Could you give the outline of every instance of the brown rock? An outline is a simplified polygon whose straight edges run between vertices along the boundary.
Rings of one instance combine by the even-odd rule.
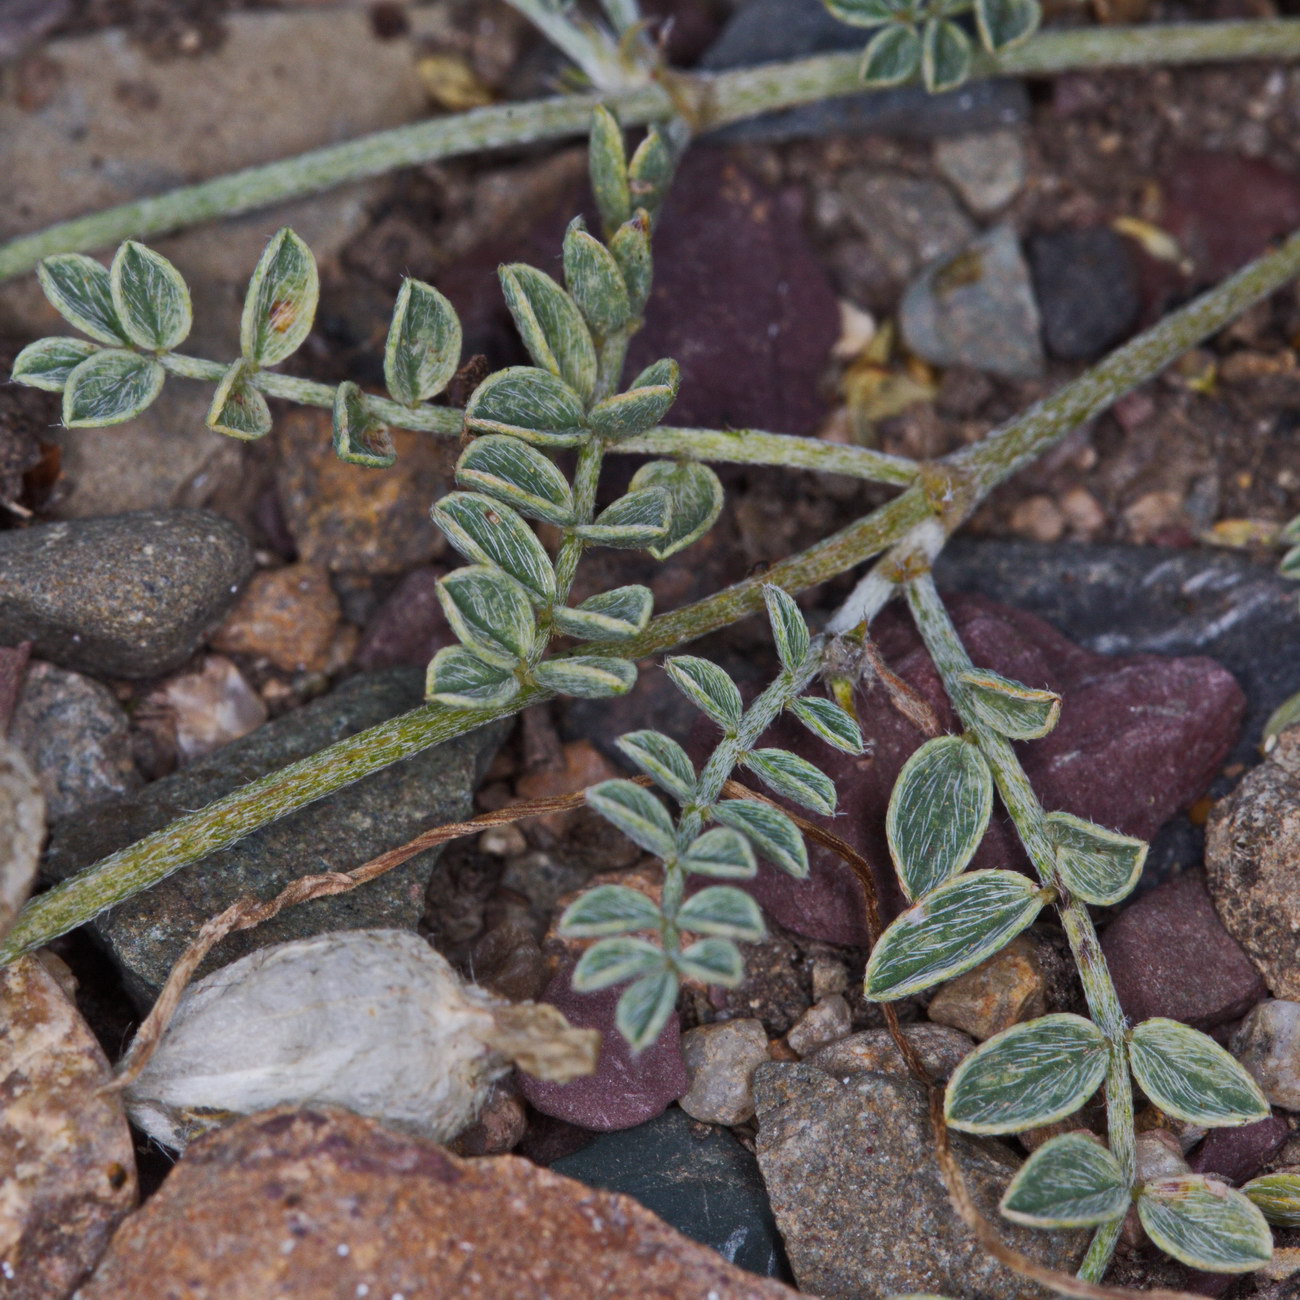
[[[573,794],[601,781],[623,775],[600,752],[589,740],[576,740],[563,745],[561,764],[537,769],[522,776],[516,784],[516,792],[520,800],[532,801]],[[553,836],[560,837],[583,809],[579,807],[568,811],[548,814],[534,820],[536,824]]]
[[[794,1295],[787,1287],[743,1272],[672,1230],[630,1198],[594,1190],[510,1155],[462,1161],[427,1140],[403,1136],[347,1112],[323,1109],[264,1111],[196,1144],[142,1211],[128,1222],[82,1295],[82,1300],[168,1300],[181,1293],[210,1300],[234,1300],[273,1295],[279,1300],[392,1300],[394,1296],[493,1300],[513,1296],[569,1300],[633,1296],[666,1300],[715,1294],[719,1300],[771,1300]]]
[[[358,571],[375,574],[397,573],[432,559],[443,552],[443,538],[428,516],[429,507],[446,491],[451,443],[445,449],[429,434],[394,430],[392,436],[398,454],[395,465],[383,471],[349,465],[339,460],[332,448],[330,414],[303,408],[283,419],[276,435],[281,456],[276,482],[286,522],[303,560],[336,571]]]
[[[0,1292],[9,1300],[60,1300],[83,1280],[103,1251],[116,1225],[135,1205],[137,1187],[132,1142],[120,1102],[97,1091],[109,1079],[109,1067],[100,1046],[56,980],[36,958],[29,955],[0,972],[0,1217]]]
[[[315,564],[301,563],[257,573],[249,582],[239,600],[209,640],[212,647],[226,653],[241,653],[265,659],[285,671],[325,671],[341,611],[325,569]]]
[[[869,1029],[843,1039],[809,1056],[804,1063],[836,1077],[846,1077],[865,1072],[910,1076],[908,1067],[887,1029]],[[946,1080],[975,1045],[967,1035],[949,1027],[930,1024],[915,1024],[902,1027],[905,1037],[916,1050],[927,1070],[938,1081]]]
[[[155,777],[172,771],[181,762],[187,762],[203,756],[251,732],[267,720],[267,708],[231,660],[219,655],[205,656],[197,670],[178,674],[163,681],[134,709],[133,722],[151,747]]]
[[[1265,761],[1244,778],[1233,794],[1215,806],[1207,829],[1206,868],[1210,895],[1225,926],[1260,968],[1272,993],[1278,998],[1300,1000],[1300,814],[1300,728],[1294,727],[1282,733]]]
[[[1047,1010],[1047,979],[1036,941],[1030,936],[1021,934],[1001,951],[968,972],[940,986],[929,1005],[928,1014],[931,1021],[962,1030],[981,1042],[1016,1024],[1044,1014]]]
[[[851,1030],[851,1010],[844,995],[836,993],[829,996],[810,1006],[788,1032],[786,1039],[790,1047],[801,1056],[807,1056],[848,1036]]]

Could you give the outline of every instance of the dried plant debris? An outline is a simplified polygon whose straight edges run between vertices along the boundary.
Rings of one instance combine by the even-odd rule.
[[[0,838],[0,937],[8,931],[29,891],[34,879],[45,827],[45,803],[39,784],[21,751],[0,739],[0,824],[6,831]]]
[[[152,1138],[181,1151],[196,1136],[235,1117],[279,1105],[308,1102],[336,1104],[435,1140],[448,1141],[475,1120],[494,1083],[514,1065],[540,1078],[565,1082],[594,1069],[600,1037],[592,1031],[575,1029],[551,1006],[503,1003],[464,981],[424,940],[407,931],[375,929],[338,932],[260,950],[206,977],[188,990],[154,1056],[126,1093],[128,1113]]]

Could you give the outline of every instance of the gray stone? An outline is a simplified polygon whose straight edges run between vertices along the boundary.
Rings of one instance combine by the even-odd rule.
[[[935,180],[861,167],[844,174],[838,185],[850,218],[865,238],[867,254],[879,262],[889,277],[901,284],[927,264],[952,254],[966,245],[977,232],[974,223],[963,213],[947,187]]]
[[[773,141],[848,134],[875,134],[921,139],[1014,125],[1029,120],[1029,97],[1020,81],[979,79],[945,94],[931,95],[918,86],[865,92],[771,113],[717,133],[715,139]],[[830,52],[862,50],[869,34],[835,19],[818,0],[751,0],[737,11],[701,61],[702,69],[715,71]]]
[[[1044,367],[1038,315],[1027,268],[1013,227],[1004,224],[987,231],[957,254],[927,268],[907,289],[900,310],[900,325],[909,349],[936,365],[964,364],[981,371],[1013,378],[1032,378],[1041,374]]]
[[[939,140],[935,145],[934,160],[939,171],[957,190],[968,208],[978,216],[992,215],[1004,207],[1016,197],[1024,183],[1027,167],[1026,153],[1021,135],[1012,129],[964,135]]]
[[[789,1278],[785,1254],[754,1157],[729,1133],[693,1123],[685,1113],[673,1106],[658,1117],[634,1128],[602,1136],[582,1150],[551,1163],[551,1170],[599,1189],[623,1193],[635,1199],[681,1233],[718,1251],[733,1264],[764,1276]]]
[[[142,784],[133,760],[128,718],[111,691],[93,679],[37,661],[29,666],[23,692],[11,723],[11,739],[24,751],[38,776],[51,820],[62,818],[106,798],[124,793]]]
[[[1300,616],[1293,584],[1279,577],[1275,565],[1214,549],[1177,549],[1123,545],[1037,544],[1027,542],[958,538],[944,550],[935,571],[943,590],[983,593],[1045,618],[1078,643],[1104,654],[1208,655],[1232,673],[1246,695],[1247,709],[1238,740],[1226,762],[1250,767],[1259,761],[1258,741],[1267,717],[1296,690],[1294,659],[1276,648],[1300,644]],[[1182,815],[1168,824],[1154,840],[1143,877],[1144,888],[1160,882],[1177,870],[1200,864],[1205,832]],[[1219,777],[1208,793],[1217,800],[1231,788],[1231,779]]]
[[[1262,1002],[1250,1012],[1233,1038],[1231,1046],[1233,1053],[1255,1079],[1270,1102],[1289,1110],[1300,1110],[1300,1002],[1279,999]]]
[[[230,522],[207,511],[179,509],[141,512],[44,525],[0,534],[0,642],[12,644],[29,639],[37,655],[66,667],[124,677],[149,677],[176,667],[195,650],[205,632],[223,616],[252,567],[252,550],[245,536]]]
[[[807,1057],[803,1063],[842,1079],[864,1072],[909,1076],[909,1070],[887,1028],[865,1030],[836,1042]],[[920,1023],[903,1026],[903,1034],[916,1051],[927,1070],[937,1081],[946,1081],[961,1061],[976,1045],[974,1040],[964,1033],[943,1025]]]
[[[1206,870],[1208,887],[1216,910],[1230,934],[1240,943],[1262,973],[1273,995],[1300,1000],[1300,821],[1300,727],[1292,727],[1281,733],[1263,764],[1247,774],[1230,796],[1215,805],[1206,834]]]
[[[806,1056],[846,1038],[851,1030],[851,1012],[847,1001],[843,995],[838,993],[829,996],[816,1003],[805,1012],[787,1034],[787,1042],[791,1049],[801,1056]]]
[[[807,1064],[770,1063],[759,1067],[755,1077],[759,1164],[798,1285],[802,1290],[826,1297],[887,1296],[911,1292],[957,1294],[969,1300],[1028,1300],[1041,1294],[1038,1287],[1009,1274],[987,1256],[954,1213],[935,1160],[925,1091],[909,1079],[863,1071],[841,1080]],[[1058,1269],[1071,1270],[1082,1255],[1086,1233],[1047,1233],[1008,1225],[997,1213],[997,1203],[1019,1162],[1002,1142],[955,1135],[952,1143],[977,1208],[997,1222],[1004,1241],[1031,1257]]]
[[[0,737],[0,825],[7,829],[0,843],[0,939],[9,931],[34,882],[45,832],[44,799],[38,782],[21,751]]]
[[[760,1020],[740,1019],[699,1026],[681,1035],[681,1048],[690,1080],[689,1090],[678,1100],[682,1110],[693,1118],[706,1123],[729,1125],[741,1124],[752,1118],[754,1111],[752,1084],[754,1069],[769,1059],[767,1035]]]
[[[495,725],[433,748],[376,773],[185,868],[96,919],[93,926],[122,969],[130,992],[142,1002],[151,1001],[173,964],[204,921],[247,893],[268,899],[295,878],[328,870],[347,870],[441,822],[463,819],[470,812],[472,788],[499,741],[501,728]],[[417,671],[400,669],[354,678],[339,689],[137,793],[105,803],[55,830],[44,866],[48,877],[62,879],[183,815],[259,777],[422,703],[422,677]],[[338,929],[415,926],[422,912],[424,891],[439,851],[430,851],[352,892],[288,908],[272,921],[227,937],[199,969],[200,975],[267,945]]]
[[[1053,356],[1067,360],[1093,360],[1120,342],[1135,327],[1141,306],[1137,264],[1129,241],[1108,227],[1054,231],[1033,237],[1027,248],[1047,349]]]

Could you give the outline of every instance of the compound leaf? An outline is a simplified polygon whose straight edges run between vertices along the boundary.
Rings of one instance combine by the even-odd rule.
[[[1064,1118],[1082,1106],[1104,1081],[1107,1063],[1107,1043],[1099,1027],[1083,1017],[1069,1013],[1056,1013],[1013,1026],[982,1043],[962,1061],[948,1083],[945,1098],[945,1114],[951,1127],[977,1134],[1001,1134],[1018,1132]]]
[[[1167,1253],[1190,1267],[1214,1272],[1231,1273],[1254,1271],[1268,1262],[1272,1255],[1272,1236],[1263,1214],[1246,1196],[1219,1181],[1196,1174],[1186,1174],[1153,1181],[1141,1187],[1137,1203],[1140,1222],[1154,1243]]]
[[[708,466],[694,462],[679,463],[659,461],[646,464],[637,471],[631,482],[631,489],[662,489],[670,500],[670,514],[665,533],[646,548],[654,558],[661,561],[690,545],[711,528],[722,508],[724,493],[720,480]]]
[[[1134,1027],[1129,1036],[1129,1057],[1135,1079],[1152,1102],[1172,1117],[1208,1127],[1235,1127],[1269,1117],[1270,1106],[1254,1080],[1232,1056],[1209,1037],[1181,1022],[1159,1017],[1146,1020]]]
[[[244,357],[258,366],[272,366],[284,360],[301,346],[311,329],[319,297],[319,277],[314,257],[305,243],[291,229],[283,228],[271,239],[252,276],[245,299],[241,322],[241,351]]]
[[[561,472],[547,456],[515,438],[498,435],[489,435],[475,439],[461,455],[456,467],[457,481],[505,502],[524,515],[560,525],[572,523],[574,503],[570,485]]]
[[[712,816],[724,825],[742,833],[755,845],[761,855],[793,877],[803,879],[808,875],[809,865],[805,843],[796,825],[784,812],[770,805],[741,799],[721,801],[712,808]]]
[[[1008,1187],[1000,1206],[1003,1215],[1015,1222],[1046,1229],[1081,1227],[1106,1223],[1125,1215],[1130,1203],[1130,1191],[1122,1169],[1111,1152],[1095,1140],[1081,1134],[1066,1134],[1050,1139],[1032,1153]]]
[[[872,953],[866,969],[865,992],[874,1001],[891,1001],[925,989],[974,967],[1000,949],[1034,920],[1042,906],[1036,884],[1014,871],[988,870],[966,874],[941,885],[897,918],[884,932]]]
[[[62,412],[63,423],[70,428],[107,426],[122,423],[137,416],[155,400],[164,385],[165,373],[159,362],[135,352],[118,349],[106,349],[97,352],[79,363],[69,374],[63,391]]]
[[[992,810],[993,780],[987,763],[975,745],[957,736],[947,735],[928,740],[907,760],[894,786],[887,811],[886,832],[891,855],[904,890],[910,899],[920,898],[965,869],[977,849],[987,827]]]
[[[384,371],[386,387],[394,399],[409,406],[417,405],[440,393],[456,373],[462,348],[462,328],[456,312],[446,297],[431,286],[415,279],[405,278],[399,292],[385,346]]]
[[[178,346],[190,332],[193,317],[190,293],[181,274],[168,259],[139,243],[128,239],[118,249],[110,269],[110,287],[116,315],[131,342],[151,350],[170,350]]]

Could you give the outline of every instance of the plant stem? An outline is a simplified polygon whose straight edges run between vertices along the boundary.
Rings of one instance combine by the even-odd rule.
[[[864,91],[858,76],[858,53],[827,55],[717,74],[673,73],[665,83],[599,95],[566,96],[489,107],[379,132],[65,221],[0,245],[0,280],[24,274],[52,254],[105,247],[126,238],[143,239],[213,219],[244,213],[401,168],[485,150],[587,133],[592,109],[603,101],[626,127],[667,120],[683,110],[696,134],[777,109]],[[1300,21],[1280,19],[1073,29],[1041,33],[1027,45],[995,57],[977,57],[975,75],[1044,75],[1068,70],[1247,59],[1291,60],[1300,57]]]
[[[981,721],[972,709],[961,675],[974,667],[940,598],[930,573],[907,582],[906,594],[918,628],[957,713],[989,763],[1000,796],[1042,884],[1054,888],[1059,897],[1057,908],[1079,972],[1091,1017],[1108,1042],[1108,1062],[1105,1089],[1109,1145],[1131,1188],[1136,1180],[1136,1147],[1132,1090],[1128,1066],[1124,1015],[1086,905],[1070,896],[1057,871],[1054,847],[1046,829],[1044,811],[1010,742]],[[1100,1281],[1110,1260],[1122,1225],[1122,1218],[1098,1227],[1078,1275],[1089,1281]]]
[[[596,497],[606,444],[598,437],[592,434],[582,445],[578,455],[573,481],[574,515],[576,525],[590,524],[594,518]],[[571,529],[566,533],[560,546],[555,565],[556,581],[556,606],[562,606],[566,603],[575,578],[578,564],[585,547],[584,539]]]

